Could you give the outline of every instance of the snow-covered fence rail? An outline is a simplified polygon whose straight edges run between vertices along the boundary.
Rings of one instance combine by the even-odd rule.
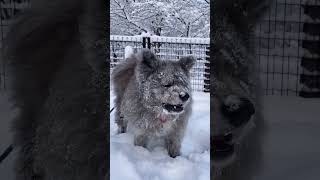
[[[125,60],[124,59],[125,46],[132,46],[136,52],[143,48],[148,48],[152,50],[156,55],[162,59],[169,60],[177,60],[184,56],[191,54],[197,59],[196,63],[191,72],[191,81],[193,90],[200,91],[209,92],[210,90],[209,85],[210,87],[209,52],[209,38],[189,38],[173,37],[151,36],[115,36],[111,35],[110,38],[110,65],[111,69],[117,65],[121,60]]]
[[[110,67],[111,69],[117,65],[118,63],[119,62],[124,59],[125,52],[125,48],[126,46],[130,46],[136,51],[141,48],[142,48],[142,40],[143,40],[142,36],[117,36],[113,35],[111,36],[110,37]]]

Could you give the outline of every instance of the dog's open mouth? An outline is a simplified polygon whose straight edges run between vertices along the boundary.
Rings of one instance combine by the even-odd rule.
[[[184,109],[182,104],[173,105],[171,104],[163,103],[163,108],[167,110],[170,114],[170,112],[175,112],[177,113],[183,111],[183,109]]]
[[[234,144],[231,143],[232,139],[232,134],[226,134],[228,135],[224,135],[214,136],[213,139],[213,159],[220,160],[226,159],[230,157],[234,154]]]

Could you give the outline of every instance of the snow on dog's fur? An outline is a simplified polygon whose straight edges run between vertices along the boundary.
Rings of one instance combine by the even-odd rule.
[[[14,145],[17,155],[15,170],[16,180],[53,180],[69,180],[73,179],[82,180],[96,179],[101,180],[108,174],[107,166],[108,146],[106,119],[107,115],[107,91],[108,79],[105,44],[107,30],[105,26],[106,17],[105,8],[105,1],[96,0],[92,1],[66,0],[51,0],[43,1],[33,0],[30,8],[26,9],[12,26],[4,44],[5,57],[7,59],[12,98],[11,99],[19,110],[19,114],[14,120],[13,124],[14,140]]]
[[[263,133],[265,129],[262,117],[260,116],[259,95],[259,83],[256,66],[257,58],[255,57],[252,29],[257,20],[262,14],[266,7],[265,2],[260,0],[215,0],[213,6],[213,39],[214,43],[213,62],[213,72],[212,76],[213,88],[212,111],[213,111],[211,135],[213,149],[211,165],[214,179],[219,180],[250,180],[254,174],[258,171],[259,166],[262,159],[261,148]]]
[[[194,58],[190,56],[184,57],[177,61],[166,61],[158,59],[150,50],[144,49],[140,53],[132,55],[122,63],[116,66],[112,73],[112,77],[116,98],[115,102],[116,106],[116,122],[119,128],[119,133],[128,132],[134,134],[134,144],[150,148],[151,144],[159,140],[164,142],[170,156],[173,157],[180,155],[180,151],[181,143],[187,123],[189,117],[191,113],[191,90],[189,72],[195,62]]]

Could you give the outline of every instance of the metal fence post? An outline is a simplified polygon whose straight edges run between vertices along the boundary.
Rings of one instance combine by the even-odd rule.
[[[146,48],[151,49],[151,38],[146,36],[147,37],[143,37],[143,41],[142,44],[143,48]]]
[[[210,46],[208,47],[206,47],[206,59],[205,57],[206,62],[204,64],[205,67],[204,72],[205,73],[204,76],[204,92],[210,92],[210,72],[211,74],[210,69]]]
[[[306,49],[313,54],[312,57],[307,57],[303,56],[301,60],[301,66],[303,70],[302,74],[300,74],[300,83],[306,88],[300,89],[299,96],[307,98],[319,98],[320,96],[320,57],[319,59],[320,53],[319,46],[320,48],[320,42],[317,38],[313,38],[313,40],[302,40],[302,48]],[[304,22],[303,27],[303,33],[307,34],[312,37],[320,36],[320,25],[315,21],[320,19],[320,5],[315,5],[307,4],[303,6],[305,15],[313,19],[313,22]],[[313,56],[315,54],[317,56]]]

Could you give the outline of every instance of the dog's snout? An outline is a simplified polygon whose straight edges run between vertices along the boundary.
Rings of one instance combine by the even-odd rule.
[[[224,103],[222,106],[222,111],[223,115],[227,117],[229,121],[230,124],[236,127],[238,127],[248,122],[253,114],[255,113],[255,108],[253,104],[249,99],[245,98],[238,98],[238,99],[233,101],[233,102]]]
[[[184,92],[182,93],[180,93],[179,96],[182,101],[187,101],[189,98],[190,97],[188,93]]]

